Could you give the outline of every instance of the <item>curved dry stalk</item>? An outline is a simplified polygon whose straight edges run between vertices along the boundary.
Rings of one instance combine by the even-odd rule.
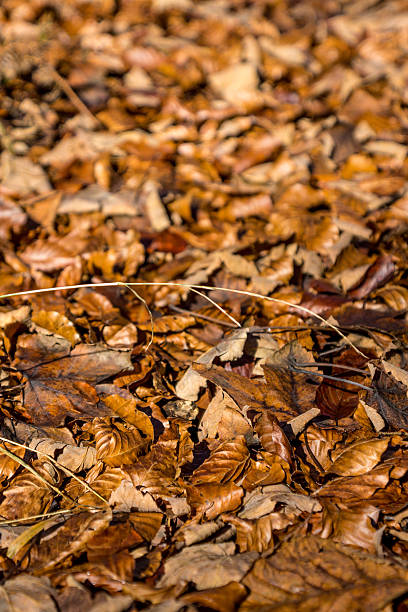
[[[61,464],[56,460],[48,454],[42,451],[8,439],[0,436],[0,441],[11,444],[43,456],[45,457],[53,464],[70,476],[82,485],[87,490],[92,493],[102,501],[106,504],[109,505],[108,501],[96,491],[87,483],[80,478],[73,472]],[[74,501],[67,497],[61,492],[60,494],[64,497],[70,501]],[[3,449],[0,445],[0,453]]]
[[[291,303],[285,300],[279,298],[275,298],[251,291],[216,286],[200,285],[195,285],[179,282],[161,282],[157,281],[145,282],[144,281],[128,283],[121,281],[115,282],[93,283],[81,284],[30,290],[19,292],[14,292],[0,296],[1,299],[41,293],[84,288],[90,288],[120,286],[125,287],[132,291],[131,287],[158,287],[162,286],[173,287],[179,287],[191,290],[207,291],[220,290],[231,293],[260,299],[287,306],[314,317],[330,328],[343,338],[343,339],[353,350],[369,361],[369,357],[362,352],[337,326],[325,320],[322,316],[303,306]],[[200,294],[225,314],[225,311],[215,302],[205,295]],[[145,300],[134,291],[132,292],[147,306]],[[234,320],[240,328],[241,326],[238,322]]]
[[[33,468],[22,459],[4,447],[0,445],[0,453],[4,454],[25,468],[39,480],[48,487],[52,489],[56,493],[61,496],[68,501],[71,502],[74,501],[66,495],[60,490],[56,487],[50,483],[43,477]],[[14,444],[13,442],[7,439],[1,438],[5,442]]]

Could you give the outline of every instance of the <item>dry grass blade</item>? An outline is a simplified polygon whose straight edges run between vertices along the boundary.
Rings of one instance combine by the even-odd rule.
[[[51,526],[55,523],[55,518],[48,518],[31,526],[26,529],[18,536],[13,541],[8,547],[6,555],[9,559],[13,559],[23,547],[37,535],[37,534]]]
[[[36,515],[32,515],[16,519],[12,519],[8,520],[0,521],[0,527],[7,526],[11,526],[18,525],[22,523],[26,523],[40,519],[44,519],[59,516],[68,515],[83,511],[84,507],[90,512],[99,512],[100,508],[93,507],[87,506],[79,506],[81,507],[65,509],[49,512]]]
[[[217,286],[199,285],[192,285],[180,282],[144,282],[126,283],[119,281],[93,284],[91,283],[31,290],[6,294],[0,296],[1,299],[41,293],[84,288],[110,287],[115,286],[123,286],[131,290],[134,294],[147,308],[151,318],[153,335],[153,322],[151,314],[144,299],[131,288],[136,286],[141,287],[155,286],[180,287],[190,290],[199,291],[206,291],[221,290],[227,292],[256,298],[287,306],[314,317],[341,336],[346,343],[358,354],[368,360],[370,358],[362,352],[338,327],[327,321],[320,315],[305,307],[288,302],[284,300],[249,291]],[[209,297],[201,294],[213,305],[226,314],[224,310]],[[236,324],[240,327],[239,323],[233,319]],[[147,346],[151,346],[152,339]]]

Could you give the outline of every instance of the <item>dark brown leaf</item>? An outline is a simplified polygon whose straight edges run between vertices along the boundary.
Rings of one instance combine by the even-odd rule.
[[[26,382],[24,389],[24,411],[27,418],[36,425],[61,425],[67,417],[79,417],[88,419],[110,413],[107,409],[98,405],[98,395],[93,385],[98,382],[122,371],[131,369],[129,354],[108,349],[98,346],[79,345],[70,352],[68,347],[59,340],[48,341],[49,337],[24,335],[20,338],[16,352],[15,367],[24,375]]]

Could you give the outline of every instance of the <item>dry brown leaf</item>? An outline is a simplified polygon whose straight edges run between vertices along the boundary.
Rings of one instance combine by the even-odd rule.
[[[39,333],[43,333],[45,330],[55,335],[66,339],[71,343],[72,347],[80,341],[80,337],[75,328],[74,324],[64,315],[58,312],[41,310],[33,313],[31,318],[35,328]]]
[[[188,547],[165,562],[164,567],[164,574],[158,583],[159,587],[174,585],[181,580],[187,580],[193,582],[198,590],[221,587],[232,581],[240,581],[257,557],[257,553],[251,552],[235,555],[235,546],[231,541],[220,544],[201,544]]]
[[[58,609],[56,603],[57,595],[57,591],[52,587],[48,578],[33,576],[22,572],[21,574],[7,580],[4,584],[0,592],[0,608],[6,612],[25,612],[29,610],[33,612],[57,612]]]
[[[45,425],[60,425],[67,416],[81,416],[86,418],[109,413],[108,409],[104,410],[97,406],[98,396],[92,383],[95,383],[121,371],[130,369],[129,354],[110,350],[100,346],[79,345],[70,353],[67,345],[55,338],[51,340],[38,334],[34,336],[25,335],[21,336],[16,353],[15,365],[24,375],[27,380],[24,395],[25,409],[28,417],[33,423]]]
[[[255,67],[248,63],[238,63],[217,73],[213,73],[210,77],[210,85],[216,94],[232,104],[239,104],[243,102],[256,90],[258,83],[258,78]]]
[[[103,399],[105,404],[125,421],[134,426],[142,432],[144,436],[153,439],[154,433],[152,422],[146,414],[137,408],[137,403],[135,399],[131,397],[127,398],[122,397],[119,395],[109,395]]]
[[[182,596],[179,601],[185,604],[195,604],[215,610],[219,612],[232,612],[237,609],[238,605],[246,597],[246,591],[242,584],[235,582],[231,582],[223,586],[216,588],[202,590],[198,592],[187,594]]]
[[[1,192],[7,195],[20,197],[35,193],[40,194],[48,192],[52,189],[51,185],[46,174],[40,165],[34,163],[27,157],[17,157],[10,154],[9,151],[3,150],[0,162]]]
[[[229,372],[218,366],[207,366],[200,364],[193,364],[194,370],[212,382],[218,385],[233,398],[240,407],[249,406],[254,409],[261,409],[272,408],[274,414],[278,419],[286,421],[293,417],[306,411],[313,406],[316,390],[315,386],[307,382],[307,375],[288,371],[282,367],[272,367],[268,364],[263,366],[266,382],[250,380],[235,373]]]
[[[222,440],[227,440],[239,435],[244,435],[250,432],[252,428],[250,422],[238,410],[236,403],[226,394],[219,388],[209,404],[200,422],[199,431],[199,439],[212,438],[218,437]]]
[[[335,457],[334,461],[330,467],[329,471],[341,476],[353,476],[365,474],[378,464],[383,454],[389,445],[389,439],[384,438],[382,439],[376,439],[359,441],[343,450]]]
[[[135,427],[123,423],[115,422],[111,419],[94,418],[92,425],[92,430],[95,437],[96,453],[97,460],[101,460],[107,465],[114,467],[118,467],[124,465],[132,465],[137,457],[143,452],[147,445],[146,441]]]
[[[331,536],[336,541],[348,545],[362,548],[368,552],[376,554],[378,550],[379,531],[375,527],[378,521],[379,514],[379,510],[372,506],[365,504],[361,504],[348,509],[340,509],[333,504],[327,503],[324,507],[322,531],[316,534],[322,537],[327,537]]]
[[[311,536],[307,536],[285,543],[271,558],[258,560],[243,582],[250,591],[248,598],[241,605],[241,610],[272,609],[283,612],[295,608],[304,612],[318,609],[327,612],[335,606],[352,611],[365,610],[380,610],[396,597],[405,592],[407,575],[406,570],[398,565],[383,561],[373,556],[359,554],[352,548]]]
[[[11,481],[10,485],[4,492],[4,498],[0,505],[0,515],[6,519],[16,519],[34,515],[40,514],[48,510],[55,495],[54,491],[38,478],[26,470],[19,474]],[[31,466],[44,480],[54,486],[58,485],[59,478],[56,470],[50,462],[34,461]]]
[[[143,491],[147,491],[152,494],[163,495],[168,495],[174,493],[180,493],[180,487],[177,483],[177,479],[179,474],[179,467],[177,461],[176,449],[159,443],[154,445],[149,453],[140,458],[127,468],[129,475],[134,486],[141,487]]]
[[[208,458],[194,471],[192,480],[195,485],[206,483],[224,483],[238,480],[242,477],[249,459],[249,453],[244,436],[238,436],[232,440],[228,440],[220,444],[213,450]]]
[[[72,555],[76,555],[83,551],[90,540],[107,527],[112,517],[110,509],[96,513],[84,512],[74,515],[68,518],[63,525],[55,530],[51,537],[42,540],[32,551],[34,565],[37,569],[48,570],[54,567]]]
[[[272,552],[274,545],[273,531],[277,529],[281,526],[287,526],[283,523],[279,524],[272,515],[265,516],[253,521],[244,520],[233,515],[223,515],[222,519],[231,524],[236,528],[236,541],[239,552],[254,551],[260,553],[267,551]],[[291,524],[289,519],[286,524]]]
[[[1,480],[9,478],[15,474],[19,467],[19,463],[11,458],[11,457],[1,452],[0,457],[0,476]],[[10,451],[18,457],[23,459],[25,454],[26,450],[25,448],[18,447],[13,444],[2,443],[0,446],[0,450],[3,447]]]
[[[259,437],[262,446],[264,450],[270,453],[275,453],[290,465],[292,462],[292,448],[286,436],[280,427],[276,418],[270,411],[263,411],[257,420],[255,426],[255,430]]]
[[[79,472],[90,469],[96,463],[96,450],[90,446],[75,446],[66,444],[62,442],[58,442],[49,438],[34,438],[29,442],[29,447],[40,452],[41,459],[41,453],[45,453],[57,460],[58,464],[63,466],[74,472]],[[13,452],[17,452],[17,447],[14,447]]]
[[[187,487],[187,499],[189,504],[194,512],[198,517],[202,517],[208,520],[212,520],[224,512],[230,512],[235,510],[240,506],[243,493],[243,489],[231,482],[224,484],[207,483],[195,486],[191,486]]]

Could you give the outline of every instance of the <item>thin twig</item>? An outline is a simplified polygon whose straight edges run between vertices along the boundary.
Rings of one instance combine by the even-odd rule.
[[[305,445],[308,452],[313,462],[317,468],[320,473],[324,473],[325,471],[324,469],[311,449],[310,445],[308,440],[307,429],[305,429],[304,434]]]
[[[203,294],[192,286],[191,287],[191,291],[199,295],[199,296],[204,298],[217,308],[234,323],[237,328],[241,328],[241,324],[231,315],[223,308],[217,303],[208,296]]]
[[[321,367],[332,367],[355,372],[360,373],[366,376],[368,372],[362,369],[351,366],[340,364],[334,364],[322,362],[302,363],[294,362],[293,365],[295,367],[316,367],[314,366]]]
[[[79,507],[54,511],[36,515],[33,515],[16,519],[12,519],[3,521],[0,521],[0,527],[9,525],[11,526],[23,523],[55,516],[69,514],[73,514],[82,512],[86,511],[91,512],[100,512],[101,508],[93,507],[79,506]]]
[[[351,380],[333,376],[320,373],[306,370],[298,368],[293,365],[291,371],[324,378],[330,380],[338,382],[342,382],[348,384],[361,388],[368,391],[372,391],[372,388],[357,382]]]

